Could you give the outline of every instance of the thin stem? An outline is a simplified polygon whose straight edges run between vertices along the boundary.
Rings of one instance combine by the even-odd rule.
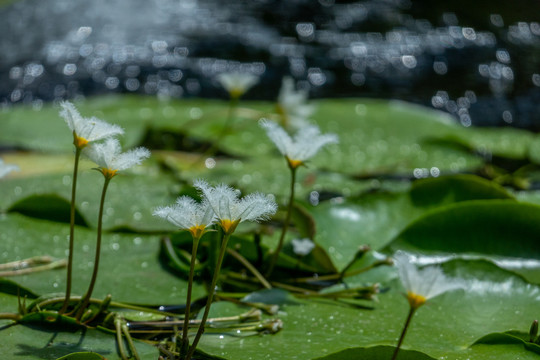
[[[28,268],[28,267],[36,265],[48,264],[53,261],[52,257],[47,255],[42,256],[38,256],[32,257],[25,259],[0,264],[0,270]]]
[[[128,343],[132,356],[135,360],[140,360],[140,358],[132,338],[129,332],[129,330],[125,321],[121,321],[121,329]]]
[[[246,258],[236,251],[232,249],[227,249],[227,253],[231,255],[245,266],[257,279],[265,288],[270,289],[273,287],[271,285],[264,277]]]
[[[72,280],[73,248],[74,250],[74,237],[75,215],[75,209],[76,191],[79,162],[81,154],[82,148],[76,146],[75,154],[74,167],[72,182],[71,204],[70,207],[70,228],[68,258],[67,268],[66,289],[66,293],[64,302],[62,307],[59,312],[59,314],[63,314],[67,309],[69,305],[70,299]]]
[[[297,278],[292,280],[293,282],[298,283],[307,283],[320,281],[337,280],[341,280],[344,278],[357,275],[368,271],[379,266],[384,265],[389,265],[388,260],[381,260],[373,263],[363,268],[361,268],[348,272],[344,273],[344,272],[333,274],[314,277]]]
[[[22,319],[22,315],[14,313],[0,313],[0,319],[5,320],[3,319],[9,320],[18,321]]]
[[[269,267],[266,273],[266,278],[270,277],[273,271],[276,264],[283,245],[286,233],[287,233],[291,217],[294,200],[295,185],[296,177],[296,167],[289,166],[291,173],[291,177],[290,194],[287,211],[278,245],[272,257],[270,262]]]
[[[50,270],[66,266],[67,262],[64,258],[60,260],[56,261],[43,265],[20,269],[8,271],[0,271],[0,277],[7,277],[12,276],[23,275],[38,272]]]
[[[101,197],[100,204],[98,219],[97,235],[97,239],[93,272],[90,284],[82,303],[82,304],[77,313],[76,318],[78,320],[80,320],[83,314],[85,309],[89,302],[96,282],[99,265],[101,248],[102,232],[103,214],[105,198],[108,186],[112,177],[105,176],[105,179]]]
[[[129,359],[126,351],[123,339],[122,332],[122,324],[123,320],[121,318],[117,317],[116,317],[114,321],[119,352],[122,359],[123,360],[127,360]]]
[[[190,312],[192,292],[193,281],[194,275],[194,270],[196,259],[196,255],[200,238],[200,236],[193,236],[193,242],[188,282],[188,286],[186,300],[186,304],[185,313],[182,332],[181,347],[180,352],[183,356],[189,348],[189,343],[188,334],[190,319]]]
[[[156,309],[133,305],[119,302],[111,301],[109,306],[113,308],[119,308],[151,313],[154,314],[172,317],[178,315],[174,313],[161,311]],[[56,298],[51,298],[43,301],[37,304],[29,310],[33,310],[34,307],[39,308],[43,308],[49,305],[57,303],[65,299],[62,297],[58,297]],[[88,303],[97,304],[102,304],[103,300],[95,299],[90,299]],[[82,300],[82,296],[73,296],[70,300],[77,301]]]
[[[406,320],[400,337],[398,343],[391,359],[392,360],[396,360],[398,353],[403,341],[411,321],[414,314],[417,308],[418,307],[415,307],[411,306]]]
[[[217,261],[216,266],[210,288],[210,291],[204,313],[202,319],[195,337],[191,346],[184,360],[190,360],[202,335],[204,332],[205,324],[207,320],[214,295],[217,281],[225,253],[226,252],[227,244],[231,234],[231,232],[226,232],[223,237],[219,255]]]

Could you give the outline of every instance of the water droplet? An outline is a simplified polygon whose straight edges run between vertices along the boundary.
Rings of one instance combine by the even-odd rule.
[[[69,186],[70,184],[71,186],[71,176],[67,175],[65,175],[64,177],[63,175],[62,181],[63,185]]]
[[[205,160],[205,164],[206,168],[211,169],[215,167],[216,166],[216,162],[215,159],[211,158],[208,158]]]

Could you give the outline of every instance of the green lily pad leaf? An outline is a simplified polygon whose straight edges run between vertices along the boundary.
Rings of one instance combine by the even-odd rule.
[[[388,346],[373,346],[375,347],[358,348],[354,348],[343,350],[327,356],[317,358],[314,360],[340,360],[359,359],[382,360],[387,360],[391,358],[395,348]],[[402,349],[399,353],[399,360],[434,360],[434,358],[420,352],[412,350],[406,350]]]
[[[30,196],[14,203],[7,211],[17,212],[30,217],[35,217],[35,218],[68,223],[70,222],[70,203],[65,199],[54,194],[44,194],[40,195]],[[87,225],[84,219],[78,211],[75,212],[75,224],[82,226],[87,226]]]
[[[40,296],[29,289],[28,289],[8,279],[4,279],[0,278],[0,292],[4,294],[17,295],[23,298],[34,299]]]
[[[1,155],[3,159],[6,163],[15,164],[19,167],[19,171],[10,173],[9,176],[13,178],[22,178],[32,176],[47,174],[58,173],[62,174],[72,172],[73,170],[74,153],[51,154],[27,152],[10,152]],[[79,165],[79,170],[87,170],[91,168],[90,162],[84,162]]]
[[[418,206],[425,206],[435,204],[440,205],[476,199],[513,199],[513,196],[501,186],[497,184],[473,175],[454,175],[452,176],[446,176],[421,180],[413,183],[410,193],[411,198],[414,204]]]
[[[414,183],[409,192],[384,193],[369,193],[347,201],[336,199],[308,209],[315,220],[318,230],[315,241],[327,251],[335,265],[340,271],[351,262],[358,248],[363,245],[368,245],[375,250],[384,248],[387,244],[412,222],[431,210],[456,202],[477,199],[513,199],[511,195],[502,188],[490,182],[471,175],[457,175],[451,176],[420,180]]]
[[[172,178],[154,173],[147,175],[136,175],[120,174],[111,181],[106,197],[103,224],[104,229],[127,229],[143,231],[171,231],[175,229],[172,225],[152,216],[153,211],[156,207],[174,203],[176,194],[182,189]],[[13,178],[0,182],[0,190],[4,196],[0,200],[0,208],[19,212],[31,216],[69,223],[69,212],[71,197],[71,175],[64,175],[57,174],[22,178]],[[103,182],[103,176],[96,171],[84,171],[79,173],[77,189],[76,207],[80,215],[79,223],[97,227],[97,217]]]
[[[72,331],[61,331],[45,326],[32,325],[32,326],[16,325],[0,329],[0,336],[2,336],[2,348],[4,356],[10,355],[14,359],[18,358],[31,359],[49,359],[54,360],[60,358],[73,359],[67,356],[71,354],[84,352],[89,353],[96,353],[110,360],[121,359],[117,351],[116,338],[112,335],[96,329],[83,329]],[[159,352],[156,347],[147,344],[139,341],[135,341],[135,345],[138,353],[141,359],[155,360],[159,356]],[[101,359],[94,357],[83,357],[82,359]],[[75,359],[79,357],[72,357]]]
[[[520,159],[527,158],[529,154],[529,149],[535,136],[532,132],[521,129],[506,127],[504,128],[469,128],[459,134],[465,142],[469,143],[472,148],[482,153],[487,153],[492,155],[514,159]]]
[[[60,106],[45,105],[41,110],[37,111],[28,106],[17,106],[2,115],[0,138],[0,143],[21,148],[42,151],[73,151],[73,136],[63,118],[59,116]],[[101,97],[75,104],[83,117],[95,116],[110,123],[119,125],[125,129],[125,134],[120,141],[128,148],[136,146],[143,136],[146,125],[151,119],[145,116],[142,111],[147,103],[151,102],[155,106],[156,100],[149,101],[148,98],[139,98],[140,102],[135,106],[136,102],[132,97]]]
[[[91,352],[76,352],[78,353],[73,353],[62,357],[57,359],[58,360],[106,360],[106,358],[99,354]]]
[[[117,301],[142,304],[158,305],[183,303],[186,295],[187,282],[166,271],[159,261],[160,241],[159,237],[136,234],[124,234],[104,233],[99,273],[93,297],[102,299],[108,294],[112,294],[113,300]],[[16,214],[10,214],[0,218],[0,226],[2,230],[2,242],[0,242],[0,257],[2,262],[12,261],[40,255],[48,255],[54,258],[66,258],[66,250],[68,245],[69,225],[27,218]],[[73,273],[73,295],[81,295],[85,293],[92,273],[96,236],[95,232],[78,226],[75,230],[75,245]],[[62,293],[65,285],[66,269],[58,269],[14,277],[11,280],[39,294]],[[204,287],[194,283],[194,298],[205,295]]]
[[[515,344],[522,345],[527,350],[540,355],[540,345],[533,343],[529,341],[529,334],[527,333],[516,331],[509,331],[502,333],[492,333],[485,336],[477,340],[473,345],[474,346],[480,344],[496,345],[511,344]]]
[[[508,256],[527,258],[540,256],[540,252],[537,242],[537,236],[540,230],[540,206],[515,202],[507,200],[479,200],[453,204],[431,212],[416,221],[403,231],[392,245],[393,248],[413,247],[419,249],[443,252],[466,252],[480,254]]]
[[[534,283],[540,283],[540,262],[535,260],[540,254],[537,243],[537,235],[540,230],[540,206],[536,205],[506,200],[481,200],[458,203],[432,211],[411,224],[389,246],[387,250],[407,249],[428,256],[459,257],[469,259],[486,259],[504,268],[517,273]]]
[[[506,352],[528,358],[524,349],[504,347],[482,351],[467,348],[487,333],[523,328],[528,329],[530,323],[537,315],[537,300],[540,288],[530,284],[514,274],[485,261],[473,261],[453,260],[442,265],[445,273],[461,282],[465,289],[449,292],[430,300],[416,312],[404,342],[403,349],[418,351],[434,358],[466,359],[468,354],[474,353],[476,359],[506,358]],[[233,336],[215,334],[202,336],[201,349],[208,353],[237,360],[268,356],[272,357],[312,359],[327,356],[354,347],[372,347],[376,345],[385,345],[393,348],[396,344],[408,311],[408,304],[397,281],[387,282],[388,291],[379,295],[379,302],[374,310],[361,310],[336,301],[312,300],[297,300],[296,304],[283,304],[277,317],[283,321],[283,328],[278,334],[243,338],[241,342]],[[513,304],[510,311],[505,304]]]

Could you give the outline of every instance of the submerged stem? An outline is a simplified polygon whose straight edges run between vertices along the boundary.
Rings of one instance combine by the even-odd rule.
[[[223,238],[213,277],[207,302],[203,316],[197,332],[192,344],[184,360],[190,360],[194,353],[197,345],[204,331],[205,324],[207,320],[214,295],[217,281],[225,253],[226,252],[227,244],[231,234],[231,232],[225,232]]]
[[[85,309],[89,302],[96,282],[99,265],[101,248],[103,214],[105,198],[108,186],[112,177],[105,176],[105,179],[101,197],[98,219],[97,236],[96,250],[95,255],[94,266],[91,281],[88,289],[80,307],[76,315],[76,319],[80,320],[83,314]]]
[[[194,274],[194,270],[196,259],[196,255],[200,238],[202,236],[193,236],[193,242],[188,282],[188,286],[186,300],[186,304],[181,343],[182,343],[180,351],[181,356],[185,355],[189,347],[188,331],[189,327],[190,319],[190,313],[191,303],[192,289]]]
[[[398,341],[398,343],[391,359],[392,360],[396,360],[399,351],[407,331],[413,316],[417,308],[418,307],[411,306],[405,323],[400,337]]]
[[[75,204],[76,194],[77,178],[80,156],[81,156],[82,148],[76,146],[75,154],[74,167],[72,182],[72,188],[70,210],[70,227],[69,244],[68,257],[67,268],[66,289],[66,293],[64,302],[62,307],[59,311],[59,314],[63,314],[67,309],[69,305],[70,299],[72,280],[73,248],[74,250],[74,237],[75,215]]]
[[[291,178],[290,193],[286,217],[284,221],[282,231],[277,248],[272,256],[268,269],[266,273],[266,278],[270,277],[273,271],[279,257],[289,225],[292,213],[292,208],[293,208],[296,177],[296,167],[289,166],[291,173]]]
[[[265,288],[270,289],[273,287],[271,285],[264,277],[246,258],[236,251],[232,249],[227,249],[227,253],[231,255],[245,266],[255,277]]]

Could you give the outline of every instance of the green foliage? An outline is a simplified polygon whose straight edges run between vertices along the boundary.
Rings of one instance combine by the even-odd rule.
[[[272,281],[292,286],[309,285],[311,294],[298,294],[279,289],[263,290],[237,258],[227,255],[218,298],[248,304],[280,304],[278,314],[263,314],[263,321],[282,320],[283,330],[264,335],[257,329],[223,326],[210,328],[201,340],[201,359],[389,359],[392,353],[408,309],[394,268],[385,264],[363,272],[400,249],[415,253],[421,263],[441,263],[446,274],[461,281],[465,289],[445,294],[417,310],[398,359],[536,359],[538,346],[527,341],[525,332],[537,315],[540,276],[538,236],[540,232],[540,195],[526,186],[538,181],[539,141],[533,133],[512,129],[463,128],[440,113],[399,102],[358,99],[317,101],[318,111],[314,118],[324,132],[337,132],[341,143],[327,147],[298,171],[297,200],[285,246]],[[173,203],[179,194],[195,194],[191,185],[194,178],[204,178],[212,183],[225,182],[247,193],[258,191],[275,194],[281,209],[273,220],[259,225],[240,224],[229,246],[261,271],[278,238],[290,181],[287,165],[257,124],[260,117],[272,117],[272,103],[246,103],[238,111],[234,122],[221,138],[227,118],[227,102],[192,100],[161,102],[153,98],[124,96],[90,99],[77,105],[84,116],[96,116],[125,127],[126,135],[122,140],[124,147],[147,146],[154,152],[151,161],[112,180],[106,200],[101,265],[94,297],[99,300],[112,293],[112,301],[151,306],[184,304],[191,237],[151,214],[156,207]],[[18,150],[2,156],[6,162],[18,164],[21,170],[0,181],[0,264],[46,254],[56,261],[65,258],[69,231],[68,215],[73,154],[71,135],[54,106],[46,106],[39,112],[20,106],[0,115],[0,143]],[[115,337],[107,330],[96,328],[55,329],[47,325],[46,311],[26,315],[18,324],[1,317],[0,337],[3,353],[15,359],[119,359]],[[102,176],[83,160],[78,182],[73,295],[83,295],[90,278]],[[58,268],[0,279],[0,313],[19,313],[19,309],[64,291],[66,269]],[[214,257],[213,246],[218,233],[208,233],[201,241],[193,300],[204,298]],[[379,282],[378,302],[330,296]],[[211,317],[237,316],[249,310],[247,306],[221,300],[212,307]],[[317,244],[312,253],[304,257],[294,254],[290,240],[307,237]],[[115,308],[119,315],[134,320],[156,320],[156,314]],[[157,347],[137,341],[141,359],[158,359]]]

